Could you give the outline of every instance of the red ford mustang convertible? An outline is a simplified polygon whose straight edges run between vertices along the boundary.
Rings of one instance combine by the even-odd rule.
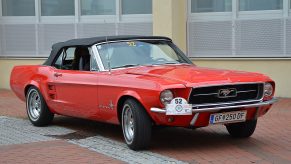
[[[109,37],[100,37],[81,39],[76,39],[54,44],[50,56],[43,65],[17,66],[13,69],[11,76],[11,88],[19,98],[26,102],[28,118],[34,126],[44,126],[51,123],[55,114],[88,119],[114,124],[121,124],[126,144],[133,150],[145,149],[150,143],[152,126],[166,126],[192,128],[197,128],[217,124],[225,125],[230,135],[234,137],[248,137],[252,135],[256,127],[258,117],[262,116],[270,109],[272,104],[276,101],[273,97],[275,84],[273,80],[263,74],[238,71],[203,68],[196,66],[172,43],[171,39],[164,37],[127,36],[113,36]]]

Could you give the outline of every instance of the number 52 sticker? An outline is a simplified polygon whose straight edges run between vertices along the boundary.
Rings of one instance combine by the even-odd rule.
[[[167,104],[166,107],[166,115],[192,115],[192,105],[187,103],[187,101],[183,98],[178,98],[180,97],[173,99],[170,104]]]

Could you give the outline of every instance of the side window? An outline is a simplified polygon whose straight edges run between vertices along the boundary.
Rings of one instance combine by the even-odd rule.
[[[71,47],[63,50],[54,64],[54,67],[59,68],[57,69],[70,70],[89,71],[90,71],[90,69],[97,72],[98,68],[95,58],[91,57],[89,50],[87,47]]]
[[[60,69],[62,68],[62,64],[63,52],[62,53],[58,58],[53,65],[55,68]]]
[[[54,64],[54,68],[55,67],[58,69],[71,70],[73,69],[74,59],[75,47],[71,47],[73,48],[64,49]]]

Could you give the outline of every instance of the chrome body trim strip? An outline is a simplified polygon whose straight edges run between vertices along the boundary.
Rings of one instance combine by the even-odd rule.
[[[258,100],[254,100],[240,101],[235,101],[226,103],[222,103],[208,104],[203,104],[199,105],[193,104],[193,108],[199,108],[207,106],[220,106],[231,105],[235,104],[248,103],[254,103],[261,102],[264,100],[262,99]]]
[[[256,110],[255,114],[254,119],[257,119],[259,114],[259,107],[257,107]]]
[[[166,110],[164,109],[153,107],[149,109],[151,110],[149,111],[156,113],[166,113]]]
[[[260,102],[252,104],[248,104],[236,105],[225,106],[209,107],[197,109],[192,109],[192,112],[214,112],[225,109],[242,108],[247,108],[256,107],[267,106],[273,104],[278,100],[274,98],[274,99],[268,101]]]
[[[218,93],[209,93],[205,94],[196,94],[192,96],[203,96],[214,95],[218,95]],[[254,92],[257,90],[248,90],[244,91],[237,91],[237,93],[243,93]]]
[[[190,123],[191,126],[194,126],[198,119],[199,115],[199,113],[195,113],[193,118]]]
[[[97,59],[97,64],[99,68],[100,73],[101,72],[105,71],[104,66],[103,64],[100,56],[96,46],[95,45],[91,47],[93,52],[95,56],[96,61]]]
[[[247,90],[245,91],[237,91],[237,93],[245,93],[252,92],[256,92],[256,90]]]
[[[173,42],[171,40],[167,39],[122,39],[124,40],[120,40],[108,41],[102,42],[92,45],[95,46],[104,44],[111,43],[123,42],[130,41],[166,41]]]
[[[278,99],[277,98],[273,98],[272,100],[258,102],[256,103],[248,104],[234,105],[222,106],[208,107],[196,109],[192,109],[192,112],[195,113],[212,112],[216,112],[220,110],[227,109],[244,108],[260,107],[265,106],[271,105],[278,101]],[[150,109],[151,112],[158,113],[166,113],[166,111],[165,109],[157,108],[154,107]]]

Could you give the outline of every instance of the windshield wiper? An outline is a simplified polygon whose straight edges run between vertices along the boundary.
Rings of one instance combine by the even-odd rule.
[[[158,63],[153,65],[161,65],[174,64],[178,64],[180,63],[172,62],[168,62],[164,63]]]
[[[130,67],[139,66],[139,64],[128,64],[120,66],[116,67],[111,68],[113,69],[119,68],[123,68]]]
[[[181,63],[173,62],[169,62],[165,63],[162,64],[179,64]]]
[[[165,64],[172,64],[185,65],[190,65],[192,64],[186,63],[181,63],[177,62],[179,63],[171,62],[167,62],[169,63],[162,63]]]

